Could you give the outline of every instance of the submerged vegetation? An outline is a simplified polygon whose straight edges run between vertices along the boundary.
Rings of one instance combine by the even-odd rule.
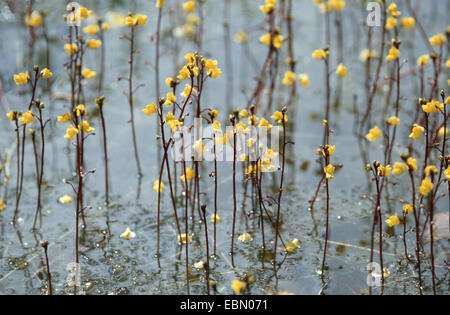
[[[0,143],[0,264],[0,293],[83,294],[123,293],[252,294],[346,293],[365,294],[448,294],[449,267],[450,157],[448,150],[450,32],[445,13],[431,23],[438,29],[428,30],[424,2],[376,0],[374,12],[366,11],[366,1],[314,0],[300,4],[293,0],[211,1],[205,0],[125,1],[117,12],[107,9],[108,1],[99,1],[93,8],[72,3],[56,9],[63,17],[54,22],[44,2],[4,0],[1,9],[24,32],[25,52],[14,69],[6,64],[13,54],[10,50],[0,66],[0,101],[4,110]],[[297,32],[305,33],[300,7],[307,6],[314,17],[314,38],[303,42]],[[35,280],[28,269],[32,252],[42,259]],[[222,24],[207,16],[215,8],[223,9]],[[28,282],[26,291],[17,288],[24,275]],[[28,270],[10,283],[16,270]],[[223,44],[212,38],[223,31]],[[238,21],[237,13],[250,17]],[[60,258],[52,246],[62,249]]]

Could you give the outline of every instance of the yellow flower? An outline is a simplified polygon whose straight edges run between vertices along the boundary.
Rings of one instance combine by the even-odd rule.
[[[324,169],[324,173],[325,173],[327,179],[332,179],[334,178],[334,174],[335,168],[332,164],[328,164]]]
[[[249,130],[245,124],[241,122],[239,122],[235,127],[236,133],[239,134],[246,134],[250,131]]]
[[[406,162],[406,164],[408,167],[408,169],[412,169],[412,171],[416,171],[418,169],[417,160],[411,157],[409,157]]]
[[[276,152],[271,149],[267,148],[264,154],[264,158],[267,160],[271,160],[277,157],[278,156],[278,152]]]
[[[244,109],[240,111],[239,114],[240,116],[244,118],[248,118],[249,116],[249,114],[247,110],[245,109]]]
[[[171,92],[166,95],[166,100],[164,104],[167,106],[171,106],[175,101],[176,103],[176,99],[177,99],[173,92]]]
[[[148,17],[145,15],[140,14],[136,14],[134,18],[135,22],[136,25],[141,26],[145,25],[147,23]]]
[[[88,114],[87,110],[83,104],[81,104],[77,106],[75,110],[76,110],[76,114],[78,117],[82,116],[86,116]]]
[[[400,57],[400,53],[398,49],[396,47],[392,47],[389,52],[388,56],[385,58],[389,61],[393,61],[396,60]]]
[[[188,84],[187,83],[184,90],[181,94],[181,96],[186,98],[190,96],[195,90]]]
[[[301,85],[305,87],[306,87],[310,86],[310,82],[308,74],[304,73],[303,74],[299,74],[298,76],[298,80]]]
[[[160,184],[159,180],[156,180],[153,185],[153,188],[154,192],[163,192],[163,191],[165,187],[165,185],[161,182]]]
[[[128,240],[130,240],[130,238],[134,238],[136,236],[135,232],[132,231],[127,227],[125,231],[119,236],[122,238]]]
[[[395,175],[401,175],[404,171],[408,169],[408,166],[404,163],[396,162],[395,164],[394,162],[394,167],[392,173]]]
[[[403,206],[403,213],[410,215],[412,214],[414,209],[412,204],[407,204]]]
[[[169,126],[169,128],[173,131],[175,131],[177,128],[182,126],[184,124],[178,120],[172,119],[174,120],[171,120],[167,122]]]
[[[186,1],[188,2],[184,2],[182,6],[183,6],[183,9],[187,12],[191,12],[195,10],[196,6],[196,5],[195,1]]]
[[[125,24],[126,26],[131,27],[136,24],[136,20],[131,16],[127,16],[125,20]]]
[[[360,53],[359,59],[363,62],[367,62],[369,59],[373,59],[376,58],[377,54],[375,50],[363,49]]]
[[[278,34],[273,36],[269,33],[266,34],[261,36],[259,40],[260,40],[260,42],[268,46],[269,46],[273,45],[275,48],[280,49],[284,40],[284,38],[283,36]]]
[[[341,77],[342,77],[342,78],[347,76],[347,69],[341,62],[337,68],[336,73],[336,74]]]
[[[326,156],[327,153],[330,158],[334,153],[335,151],[335,146],[333,145],[334,146],[329,145],[326,145],[322,150],[322,155],[325,156]]]
[[[48,78],[52,77],[53,73],[47,68],[46,68],[42,70],[40,74],[41,74],[41,76],[45,79],[50,79]]]
[[[219,118],[220,112],[217,110],[211,110],[209,113],[210,117],[213,119],[217,118],[218,116]]]
[[[427,54],[423,54],[425,55],[421,55],[417,60],[417,65],[422,66],[426,65],[428,63],[430,56]]]
[[[146,108],[141,111],[143,112],[148,116],[149,116],[157,112],[157,107],[154,103],[154,102],[151,104],[146,105]]]
[[[78,52],[78,46],[76,44],[72,43],[73,44],[66,44],[65,43],[64,48],[70,56],[71,55],[72,55]]]
[[[247,35],[244,31],[240,31],[235,34],[235,41],[240,44],[248,42],[247,41]]]
[[[6,114],[7,118],[11,121],[13,121],[17,120],[18,117],[17,112],[11,111]]]
[[[190,72],[188,67],[185,64],[185,67],[184,65],[180,71],[179,70],[179,75],[176,77],[180,80],[184,80],[190,77],[191,76],[191,72]]]
[[[327,50],[315,50],[312,55],[313,58],[318,60],[322,60],[328,57],[329,53],[329,51]]]
[[[94,24],[92,24],[83,28],[83,32],[89,35],[94,35],[98,33],[99,31],[99,26]]]
[[[393,116],[389,118],[388,117],[387,122],[388,124],[394,126],[396,126],[400,123],[400,119],[398,117],[394,116]]]
[[[424,171],[427,176],[430,176],[431,174],[432,173],[437,174],[437,169],[434,165],[430,165],[426,167]]]
[[[235,294],[239,294],[245,290],[247,286],[247,283],[242,281],[237,280],[233,280],[231,286]]]
[[[260,120],[259,124],[259,128],[262,128],[266,130],[269,130],[273,127],[272,126],[263,116]]]
[[[84,68],[82,71],[82,75],[85,79],[90,80],[96,77],[97,72],[95,71],[93,71],[87,68]]]
[[[287,123],[288,121],[287,115],[282,113],[283,112],[277,111],[270,117],[279,123],[280,124]],[[283,122],[283,118],[284,116],[284,120]]]
[[[434,100],[429,101],[426,105],[422,105],[422,110],[427,113],[433,113],[443,111],[444,107],[444,104],[440,103],[441,102]]]
[[[22,73],[16,74],[14,76],[14,80],[16,84],[16,85],[20,86],[24,85],[28,83],[30,79],[28,72],[24,73]]]
[[[212,132],[215,134],[221,134],[222,132],[221,128],[221,124],[216,120],[211,124]]]
[[[3,200],[0,199],[0,212],[4,210],[5,209],[5,205],[3,201]]]
[[[75,128],[75,127],[71,125],[66,131],[66,133],[64,137],[64,138],[68,139],[73,140],[73,139],[79,132],[79,130]]]
[[[106,31],[110,28],[110,24],[108,23],[104,23],[101,25],[101,29],[104,31]]]
[[[166,0],[157,0],[156,3],[156,8],[163,8],[164,6],[164,1]]]
[[[449,165],[445,171],[444,170],[444,175],[449,182],[450,180],[450,167]]]
[[[80,8],[80,14],[81,18],[87,18],[91,15],[92,11],[82,6]]]
[[[260,5],[259,7],[262,12],[267,15],[273,12],[276,6],[277,0],[266,0],[266,1],[265,5]]]
[[[342,11],[346,4],[344,0],[329,0],[329,6],[331,10],[338,11]]]
[[[445,131],[445,136],[446,138],[449,134],[449,129],[447,126],[446,128],[443,126],[439,128],[438,133],[438,137],[442,138],[444,137],[444,133]]]
[[[22,115],[24,116],[19,119],[20,123],[24,124],[28,124],[32,122],[34,119],[34,117],[31,111],[29,110]]]
[[[217,224],[221,222],[221,219],[219,215],[216,215],[212,214],[210,220],[212,223],[216,223]]]
[[[187,53],[184,57],[186,61],[188,64],[188,65],[192,66],[196,65],[197,60],[197,56],[195,54],[191,53]]]
[[[64,114],[61,114],[63,115],[57,117],[58,122],[63,123],[67,123],[71,121],[71,114],[72,113],[68,112]]]
[[[101,40],[100,40],[91,39],[87,40],[87,47],[92,50],[97,48],[101,46],[102,44]]]
[[[165,82],[166,84],[169,88],[173,88],[173,87],[176,82],[173,78],[169,77],[167,77]]]
[[[282,46],[283,40],[284,42],[284,37],[280,35],[275,35],[273,38],[273,46],[278,49],[280,49]]]
[[[175,116],[173,115],[171,111],[169,111],[165,119],[165,120],[167,123],[173,120],[175,120]],[[151,104],[154,105],[154,103]]]
[[[379,176],[388,177],[390,174],[392,169],[390,165],[382,166],[381,164],[377,169],[377,173]]]
[[[287,85],[292,85],[294,82],[296,78],[296,74],[295,73],[291,71],[287,71],[285,74],[283,81],[282,79],[282,84]]]
[[[247,232],[243,234],[238,237],[238,241],[245,243],[247,243],[251,241],[252,240],[252,236],[248,233]]]
[[[181,234],[178,234],[177,236],[178,242],[184,244],[193,242],[192,241],[192,237],[191,235],[187,235],[187,238],[185,233]]]
[[[390,227],[392,227],[396,225],[400,224],[400,221],[398,217],[398,216],[397,212],[395,215],[390,217],[390,218],[385,221],[388,225]]]
[[[444,34],[440,33],[439,33],[429,38],[430,43],[434,46],[441,46],[448,41]]]
[[[64,204],[71,203],[74,201],[73,197],[72,197],[68,195],[64,195],[62,196],[58,199],[60,203]]]
[[[395,3],[391,3],[387,9],[386,11],[394,17],[400,16],[401,12],[397,11],[397,7]]]
[[[43,19],[41,14],[37,11],[33,11],[31,15],[26,17],[25,20],[26,24],[29,26],[34,27],[38,27],[42,26],[43,22]]]
[[[221,71],[217,66],[217,60],[210,60],[212,59],[205,61],[205,67],[207,75],[211,77],[212,78],[216,79],[220,76],[222,72]]]
[[[402,18],[400,22],[401,27],[408,29],[410,29],[414,28],[415,24],[415,19],[411,17],[404,17],[406,18]]]
[[[204,154],[206,152],[204,143],[199,138],[192,146],[192,147],[197,154],[200,155]]]
[[[429,179],[427,176],[426,178],[422,180],[421,187],[420,185],[419,190],[420,194],[425,195],[426,195],[433,189],[434,185]]]
[[[373,128],[369,130],[369,133],[365,136],[367,140],[371,141],[375,141],[376,140],[382,136],[382,132],[379,128],[378,126],[374,126]]]
[[[186,169],[186,176],[185,178],[185,176],[184,174],[181,176],[180,177],[182,181],[186,181],[186,177],[187,177],[187,179],[188,181],[194,178],[195,176],[195,171],[190,167]]]
[[[94,131],[95,129],[96,128],[92,128],[87,121],[83,120],[82,121],[78,126],[78,129],[81,130],[86,133],[90,133]]]
[[[397,19],[394,17],[389,17],[387,20],[385,27],[389,30],[394,28],[395,26],[396,28],[397,23]]]
[[[421,126],[417,124],[414,124],[412,130],[411,135],[410,133],[409,138],[411,138],[415,140],[419,140],[421,139],[421,135],[424,131],[424,127]]]

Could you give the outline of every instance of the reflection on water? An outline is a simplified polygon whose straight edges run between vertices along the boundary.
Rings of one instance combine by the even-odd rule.
[[[312,85],[308,88],[298,86],[290,111],[289,137],[296,145],[289,145],[287,150],[287,175],[281,215],[281,233],[286,240],[301,239],[301,246],[294,253],[279,259],[282,263],[274,274],[270,253],[263,250],[258,218],[252,214],[251,199],[244,194],[245,185],[239,180],[237,235],[248,232],[254,237],[248,244],[237,242],[234,259],[236,268],[232,268],[229,248],[233,207],[231,163],[219,162],[219,212],[222,221],[217,227],[217,257],[212,260],[210,277],[216,281],[218,293],[229,294],[231,280],[250,273],[255,280],[248,293],[257,294],[284,291],[300,294],[359,294],[368,292],[366,267],[370,253],[370,230],[373,213],[372,198],[359,198],[369,193],[364,163],[381,157],[381,150],[373,144],[363,161],[353,131],[353,106],[364,99],[364,66],[359,60],[359,53],[365,46],[365,30],[360,24],[366,13],[357,1],[347,1],[343,23],[344,42],[341,60],[348,65],[349,75],[345,80],[331,82],[336,91],[332,98],[333,131],[332,140],[337,149],[333,158],[344,167],[337,171],[331,189],[331,209],[327,283],[323,284],[319,275],[324,244],[325,207],[324,196],[320,193],[314,209],[308,209],[321,175],[320,164],[315,163],[317,146],[322,142],[322,110],[325,99],[323,70],[311,57],[311,51],[322,48],[325,41],[322,16],[311,1],[294,1],[294,44],[298,73],[308,73]],[[119,37],[125,32],[122,28],[110,28],[105,37],[106,63],[104,84],[106,100],[104,111],[109,134],[110,204],[104,207],[103,148],[99,116],[94,101],[98,94],[96,84],[88,84],[84,89],[90,117],[98,132],[86,142],[86,168],[97,171],[88,177],[85,186],[86,202],[93,208],[86,210],[86,227],[80,233],[81,294],[170,294],[185,293],[184,255],[176,240],[176,230],[169,193],[165,191],[162,205],[161,256],[156,260],[156,197],[152,185],[157,178],[161,153],[156,140],[156,120],[141,114],[139,110],[156,99],[154,80],[154,34],[156,26],[156,10],[146,1],[102,1],[89,2],[89,8],[112,19],[119,13],[126,14],[130,9],[149,15],[148,25],[138,32],[135,83],[146,83],[135,94],[137,139],[144,176],[137,178],[130,132],[127,98],[123,92],[128,86],[117,78],[127,73],[129,48]],[[47,294],[45,259],[38,240],[48,239],[55,294],[72,293],[73,289],[66,285],[74,255],[74,204],[60,204],[58,198],[73,191],[63,182],[75,178],[72,148],[63,137],[65,129],[54,121],[57,116],[68,110],[69,82],[63,71],[66,56],[62,39],[68,31],[61,19],[64,9],[61,1],[47,0],[36,3],[36,7],[50,11],[47,25],[50,47],[50,66],[54,74],[50,92],[45,86],[41,98],[47,105],[47,115],[53,119],[47,131],[48,142],[45,179],[43,185],[43,208],[37,231],[32,231],[36,194],[32,146],[27,145],[23,195],[18,225],[10,225],[14,206],[15,182],[15,135],[3,111],[24,109],[29,96],[13,84],[12,75],[23,70],[27,59],[28,32],[2,2],[0,8],[0,77],[4,94],[0,118],[0,156],[12,180],[1,185],[0,192],[8,207],[0,215],[0,294]],[[210,1],[205,4],[203,54],[217,59],[224,74],[217,80],[210,80],[202,98],[204,107],[220,109],[223,126],[230,109],[245,107],[255,84],[267,51],[265,46],[258,43],[263,19],[257,8],[261,1]],[[163,16],[160,67],[160,78],[175,75],[183,62],[183,55],[196,49],[194,42],[170,35],[180,30],[185,14],[176,9]],[[398,238],[399,231],[385,228],[385,264],[391,272],[384,293],[400,294],[417,292],[414,267],[397,263],[403,254],[402,240]],[[193,240],[190,246],[191,276],[191,294],[205,294],[204,271],[195,269],[193,264],[204,259],[204,233],[197,214],[190,222]],[[448,256],[448,235],[436,241],[435,250],[439,293],[448,293],[448,271],[442,260]],[[445,29],[445,14],[424,9],[419,12],[429,35]],[[201,183],[202,203],[213,204],[213,181],[208,175],[213,169],[213,163],[203,161]],[[409,49],[407,58],[412,61],[427,51],[418,33],[400,35]],[[396,200],[406,194],[405,188],[395,186],[390,189],[385,211],[392,215],[400,205]],[[402,89],[406,107],[417,94],[416,84],[404,79]],[[280,85],[273,93],[273,108],[280,108],[291,90]],[[264,194],[276,195],[280,179],[276,175],[267,175]],[[46,64],[45,41],[37,40],[33,63]],[[99,69],[98,52],[88,53],[85,63],[91,69]],[[443,197],[437,205],[436,221],[445,222],[446,203]],[[241,30],[247,30],[249,43],[241,46],[232,39]],[[136,232],[136,238],[127,241],[118,237],[127,227]],[[380,115],[388,91],[383,87],[375,111]],[[284,62],[288,53],[283,49],[280,56],[280,74],[289,68]],[[266,219],[266,240],[274,239],[270,221]],[[178,185],[177,201],[180,208],[184,198]],[[408,135],[409,122],[400,128],[399,134]],[[430,279],[429,268],[425,262],[424,279]],[[332,32],[332,48],[337,45],[334,26]],[[406,120],[412,109],[405,108],[403,114]],[[433,8],[449,6],[442,0]],[[268,210],[274,215],[277,207],[274,203]],[[403,151],[396,147],[393,152],[397,157]],[[426,282],[425,291],[430,294],[430,283]],[[213,206],[207,208],[209,218]],[[167,87],[161,84],[162,95]],[[178,177],[182,167],[177,165]],[[399,141],[407,143],[406,136]],[[411,238],[410,249],[415,246]]]

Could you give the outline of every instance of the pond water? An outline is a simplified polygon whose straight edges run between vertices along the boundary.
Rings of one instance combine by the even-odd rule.
[[[247,294],[263,294],[285,291],[296,294],[368,294],[366,267],[369,261],[374,191],[374,185],[369,186],[364,164],[383,157],[379,142],[371,145],[367,161],[363,161],[353,129],[354,123],[353,107],[355,94],[360,105],[364,99],[365,66],[359,59],[359,53],[365,47],[367,30],[362,24],[368,13],[359,1],[348,1],[342,15],[344,59],[350,74],[342,81],[342,94],[336,99],[337,77],[332,77],[332,99],[336,98],[330,120],[332,130],[331,141],[336,147],[333,164],[344,164],[330,183],[330,229],[325,284],[320,277],[325,231],[325,197],[323,189],[313,210],[308,207],[321,176],[321,167],[317,162],[316,150],[322,142],[325,89],[323,63],[311,58],[312,50],[324,48],[324,18],[311,0],[293,1],[294,47],[298,73],[308,73],[311,83],[309,88],[297,86],[298,95],[288,111],[289,119],[288,138],[296,144],[288,146],[285,184],[281,212],[281,232],[284,240],[300,239],[301,246],[286,258],[280,246],[278,262],[283,261],[277,273],[261,253],[261,234],[257,219],[250,215],[251,200],[238,209],[236,234],[250,233],[255,237],[247,244],[236,241],[235,268],[231,266],[229,253],[233,212],[232,183],[232,162],[219,162],[219,214],[222,220],[217,226],[217,258],[211,261],[211,278],[217,282],[217,293],[232,294],[231,281],[247,273],[255,279]],[[156,215],[157,194],[153,192],[153,182],[157,180],[160,160],[155,132],[157,125],[156,116],[144,116],[141,109],[156,99],[154,83],[154,38],[157,14],[153,1],[80,1],[80,3],[103,17],[125,14],[130,10],[150,16],[147,25],[138,29],[135,83],[146,83],[135,95],[137,140],[144,176],[138,181],[132,145],[126,82],[116,80],[128,73],[129,43],[119,37],[129,32],[125,27],[112,28],[106,32],[105,113],[107,124],[111,190],[109,208],[104,205],[104,168],[100,122],[94,101],[97,96],[96,79],[85,86],[85,96],[90,120],[98,132],[86,141],[86,169],[96,169],[85,181],[85,204],[93,207],[86,211],[86,228],[80,230],[81,294],[186,294],[184,252],[178,243],[169,191],[164,190],[162,203],[160,267],[155,257],[157,228]],[[40,86],[37,94],[46,105],[45,116],[53,119],[48,128],[42,215],[38,231],[32,229],[37,193],[31,140],[26,144],[24,184],[18,222],[15,226],[11,224],[15,206],[16,152],[14,127],[5,116],[6,110],[24,110],[29,102],[29,90],[14,84],[13,74],[24,71],[28,50],[28,32],[4,2],[0,2],[0,78],[5,93],[0,111],[0,157],[11,155],[11,162],[5,166],[10,174],[10,181],[1,180],[0,193],[7,206],[0,214],[0,294],[48,294],[44,256],[38,240],[49,240],[49,256],[55,294],[72,294],[74,289],[66,284],[74,258],[75,227],[74,203],[62,204],[57,201],[60,196],[74,193],[64,179],[75,180],[73,151],[64,135],[66,126],[56,123],[56,117],[67,111],[70,82],[62,65],[68,60],[63,45],[68,29],[61,17],[65,12],[65,1],[43,0],[35,3],[34,9],[48,10],[47,25],[50,42],[50,65],[53,72],[51,95]],[[204,6],[203,55],[217,60],[223,73],[219,80],[207,80],[202,106],[219,109],[221,123],[225,125],[230,108],[244,108],[267,53],[267,46],[259,44],[264,18],[258,7],[263,0],[229,1],[229,12],[223,0],[208,0]],[[404,256],[400,225],[390,229],[384,224],[384,264],[390,272],[383,292],[389,294],[418,294],[417,270],[413,264],[397,263]],[[196,50],[192,41],[171,35],[184,23],[186,13],[167,9],[163,17],[160,68],[162,94],[169,92],[162,79],[174,75],[184,63],[183,55]],[[443,226],[444,236],[437,238],[434,245],[438,294],[448,294],[449,273],[444,261],[449,255],[448,230],[448,196],[436,203],[436,219]],[[418,94],[418,78],[413,74],[402,80],[401,120],[393,160],[398,161],[407,146],[414,101]],[[197,215],[189,220],[194,239],[190,245],[191,294],[206,294],[203,271],[196,270],[193,264],[206,258],[203,226]],[[428,35],[446,31],[449,1],[435,0],[433,5],[421,7],[417,12]],[[417,57],[429,52],[417,30],[400,30],[398,37],[408,49],[403,58],[410,59],[401,70],[413,68]],[[402,210],[399,200],[410,198],[409,186],[399,184],[389,187],[389,196],[383,199],[383,215],[387,217]],[[208,175],[213,169],[213,163],[203,161],[200,185],[202,202],[208,205],[207,217],[213,212],[213,181]],[[280,85],[286,66],[287,49],[282,48],[280,59],[280,76],[274,98],[274,110],[284,106],[290,89]],[[377,96],[372,120],[380,123],[387,90],[384,86]],[[265,177],[264,194],[277,195],[280,172]],[[36,41],[33,63],[45,66],[46,44],[41,38]],[[424,258],[423,265],[424,293],[432,294],[430,262]],[[85,66],[99,70],[99,51],[87,52]],[[235,33],[245,29],[249,39],[247,48],[233,40]],[[273,248],[274,232],[266,219],[267,248]],[[244,180],[238,176],[238,205],[243,204]],[[128,226],[137,236],[128,241],[119,237]],[[108,226],[112,237],[96,247]],[[373,46],[379,47],[380,28],[375,28]],[[180,182],[177,184],[180,216],[183,208]],[[331,48],[336,49],[336,29],[333,22]],[[228,20],[231,40],[227,38],[223,20]],[[411,252],[416,244],[412,235],[407,241]],[[336,55],[331,54],[331,69],[337,68]],[[166,0],[167,6],[180,5],[181,1]],[[406,17],[408,12],[402,1],[397,2]],[[445,71],[439,88],[447,88]],[[231,64],[226,65],[228,44]],[[276,205],[267,207],[275,215]],[[388,74],[387,68],[382,69],[382,78]],[[363,200],[360,195],[373,196]]]

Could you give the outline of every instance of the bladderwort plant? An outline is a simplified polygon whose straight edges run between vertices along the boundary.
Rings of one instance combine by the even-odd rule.
[[[36,172],[37,180],[37,188],[38,192],[36,210],[33,225],[33,229],[35,229],[38,215],[40,215],[42,205],[41,204],[41,195],[42,185],[44,173],[45,151],[45,129],[46,125],[50,122],[50,118],[44,121],[43,114],[43,110],[45,106],[38,98],[34,103],[34,104],[38,113],[34,115],[39,123],[41,140],[41,146],[40,165],[38,168],[38,163],[36,151],[36,145],[33,141],[33,144],[37,169],[37,174]],[[47,71],[48,69],[41,71],[41,76],[52,76]]]
[[[105,204],[108,208],[109,204],[109,164],[107,144],[107,136],[106,125],[103,108],[105,103],[105,97],[103,96],[99,96],[101,97],[96,98],[95,103],[99,110],[102,129],[103,141],[104,166],[105,168]]]
[[[132,139],[138,175],[139,177],[143,177],[139,156],[137,144],[136,135],[134,115],[134,94],[138,88],[144,86],[141,84],[136,87],[133,85],[134,63],[134,57],[137,52],[135,48],[136,32],[138,26],[144,26],[147,22],[147,15],[137,14],[133,17],[130,11],[128,15],[125,22],[126,26],[130,28],[130,36],[122,36],[121,38],[129,41],[130,45],[130,57],[128,61],[129,65],[129,76],[125,78],[123,77],[119,77],[119,80],[124,80],[128,81],[128,90],[126,93],[128,99],[130,111],[130,119],[132,134]]]

